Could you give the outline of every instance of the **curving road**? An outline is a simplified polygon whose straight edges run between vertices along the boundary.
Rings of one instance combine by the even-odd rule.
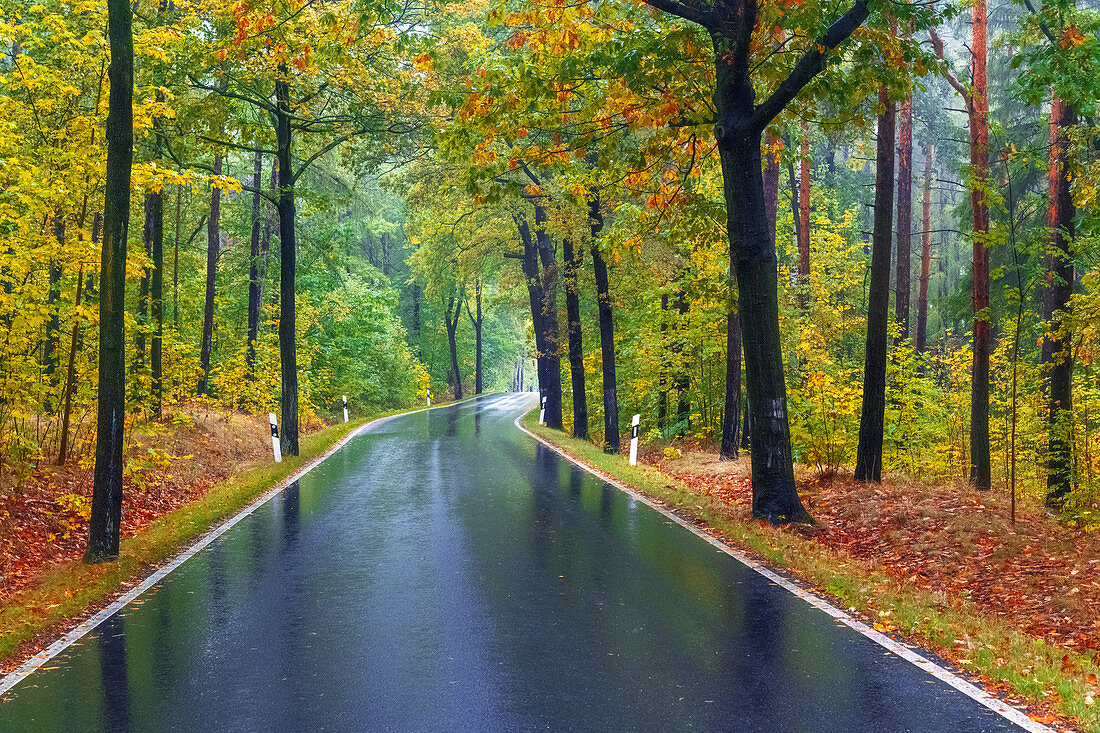
[[[513,419],[536,402],[532,395],[502,395],[390,419],[368,431],[239,523],[132,603],[10,690],[0,708],[0,731],[524,731],[528,730],[920,731],[964,732],[1021,730],[1010,722],[802,601],[649,507],[586,474],[516,429]]]

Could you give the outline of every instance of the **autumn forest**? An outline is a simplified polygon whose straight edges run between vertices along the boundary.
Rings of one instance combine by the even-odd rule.
[[[358,417],[491,392],[536,390],[545,401],[545,424],[612,454],[626,450],[632,415],[641,414],[641,442],[659,460],[691,447],[743,462],[751,479],[751,516],[777,526],[815,522],[803,483],[839,476],[876,486],[889,476],[994,498],[1012,514],[1026,506],[1087,537],[1100,523],[1100,108],[1100,7],[1078,0],[693,0],[403,2],[376,0],[0,0],[0,495],[7,506],[28,487],[70,477],[48,499],[89,563],[118,557],[124,506],[193,458],[164,441],[213,415],[244,415],[266,440],[267,412],[277,417],[284,455],[298,456],[300,437],[340,419],[343,398]]]

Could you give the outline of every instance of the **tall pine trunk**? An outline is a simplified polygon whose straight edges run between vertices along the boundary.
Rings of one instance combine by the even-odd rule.
[[[934,161],[934,146],[928,145],[925,156],[925,165],[923,181],[921,270],[918,293],[915,345],[917,353],[924,353],[927,347],[928,292],[931,262],[931,207],[932,169]]]
[[[588,215],[591,238],[591,251],[597,299],[597,308],[601,347],[601,358],[604,423],[604,448],[608,453],[620,453],[619,416],[617,397],[617,384],[612,303],[610,298],[608,270],[598,242],[603,228],[603,218],[599,193],[595,191],[590,198]]]
[[[971,465],[970,482],[977,490],[989,490],[991,486],[991,454],[989,428],[989,402],[990,384],[989,365],[992,343],[989,309],[989,216],[985,193],[989,180],[988,141],[988,109],[986,71],[987,48],[986,35],[987,29],[986,0],[978,0],[972,11],[972,36],[971,49],[973,61],[972,102],[969,107],[971,165],[975,182],[970,191],[974,222],[973,231],[972,303],[973,307],[973,349],[970,438],[971,446]]]
[[[911,253],[912,203],[912,96],[907,96],[900,106],[898,134],[897,185],[897,230],[895,235],[897,251],[895,290],[895,318],[899,326],[899,338],[904,339],[910,335]]]
[[[218,183],[212,187],[208,231],[208,238],[204,312],[200,358],[202,377],[197,391],[199,395],[207,395],[209,388],[210,365],[214,324],[215,289],[220,242],[220,206],[221,190]],[[217,153],[214,160],[214,173],[220,175],[222,171],[222,157]]]
[[[573,437],[587,440],[589,435],[580,310],[578,274],[581,258],[579,248],[575,248],[572,240],[567,237],[562,239],[564,264],[564,277],[567,319],[568,357],[570,368],[573,411]]]
[[[871,267],[869,293],[864,377],[858,446],[854,476],[857,481],[881,482],[886,379],[892,218],[893,212],[895,123],[895,103],[888,99],[887,87],[881,86],[879,92],[879,105],[882,109],[878,123],[876,162],[876,179]]]
[[[107,0],[110,55],[108,74],[110,82],[108,118],[106,124],[107,155],[104,200],[104,240],[101,255],[99,380],[97,412],[97,439],[88,542],[83,561],[92,563],[118,557],[122,506],[125,411],[125,283],[126,245],[128,233],[133,135],[133,46],[131,6],[127,0]]]
[[[1075,124],[1075,112],[1056,97],[1052,100],[1051,119],[1051,154],[1048,178],[1048,225],[1050,229],[1046,261],[1046,279],[1043,296],[1044,316],[1048,328],[1043,340],[1042,360],[1048,385],[1048,407],[1047,506],[1060,510],[1072,489],[1072,377],[1074,364],[1069,336],[1061,327],[1062,318],[1068,312],[1074,277],[1073,245],[1075,208],[1070,191],[1067,162],[1069,145],[1066,128]]]

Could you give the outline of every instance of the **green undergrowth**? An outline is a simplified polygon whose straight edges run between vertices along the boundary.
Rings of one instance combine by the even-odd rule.
[[[330,426],[300,438],[300,456],[287,456],[279,463],[243,466],[241,473],[217,484],[199,498],[156,519],[145,529],[121,542],[118,560],[93,566],[73,561],[49,571],[33,586],[21,592],[0,608],[0,661],[8,663],[21,654],[22,644],[55,629],[66,620],[83,616],[144,576],[148,569],[172,557],[197,538],[328,451],[331,447],[355,429],[372,420],[416,409],[393,410]]]
[[[831,597],[834,604],[878,629],[950,657],[966,672],[994,682],[991,689],[1034,703],[1046,704],[1062,715],[1074,718],[1081,731],[1100,733],[1100,719],[1096,677],[1100,677],[1098,660],[1024,634],[1000,619],[982,613],[975,603],[959,598],[948,599],[883,573],[870,563],[816,543],[805,528],[777,528],[760,521],[745,521],[733,516],[731,507],[718,498],[694,491],[688,485],[649,466],[630,467],[625,456],[605,454],[599,447],[538,425],[534,411],[523,417],[524,426],[588,465],[686,517],[697,519],[718,532],[729,545],[747,551],[771,566],[786,571]]]

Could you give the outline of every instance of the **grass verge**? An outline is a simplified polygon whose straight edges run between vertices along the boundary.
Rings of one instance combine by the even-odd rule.
[[[27,647],[38,638],[57,630],[69,620],[86,616],[144,577],[149,569],[165,562],[205,533],[327,452],[331,447],[360,426],[377,419],[421,408],[384,412],[328,427],[301,437],[299,457],[287,456],[278,464],[244,466],[242,472],[216,485],[196,500],[157,518],[146,529],[121,541],[119,558],[113,562],[89,566],[73,560],[45,573],[35,585],[21,592],[0,608],[0,668],[7,671],[27,655]]]
[[[687,518],[709,528],[725,542],[760,558],[767,564],[785,571],[830,597],[837,606],[864,618],[878,630],[927,648],[958,666],[989,690],[1025,709],[1034,720],[1047,723],[1061,722],[1091,733],[1100,733],[1097,678],[1100,674],[1100,660],[1058,647],[1025,634],[1000,619],[982,614],[980,609],[963,598],[947,598],[923,591],[871,567],[867,562],[816,543],[812,532],[801,528],[775,528],[763,522],[746,522],[732,517],[729,505],[647,465],[631,467],[623,456],[606,454],[595,445],[538,425],[533,411],[523,417],[524,426],[580,461]]]

